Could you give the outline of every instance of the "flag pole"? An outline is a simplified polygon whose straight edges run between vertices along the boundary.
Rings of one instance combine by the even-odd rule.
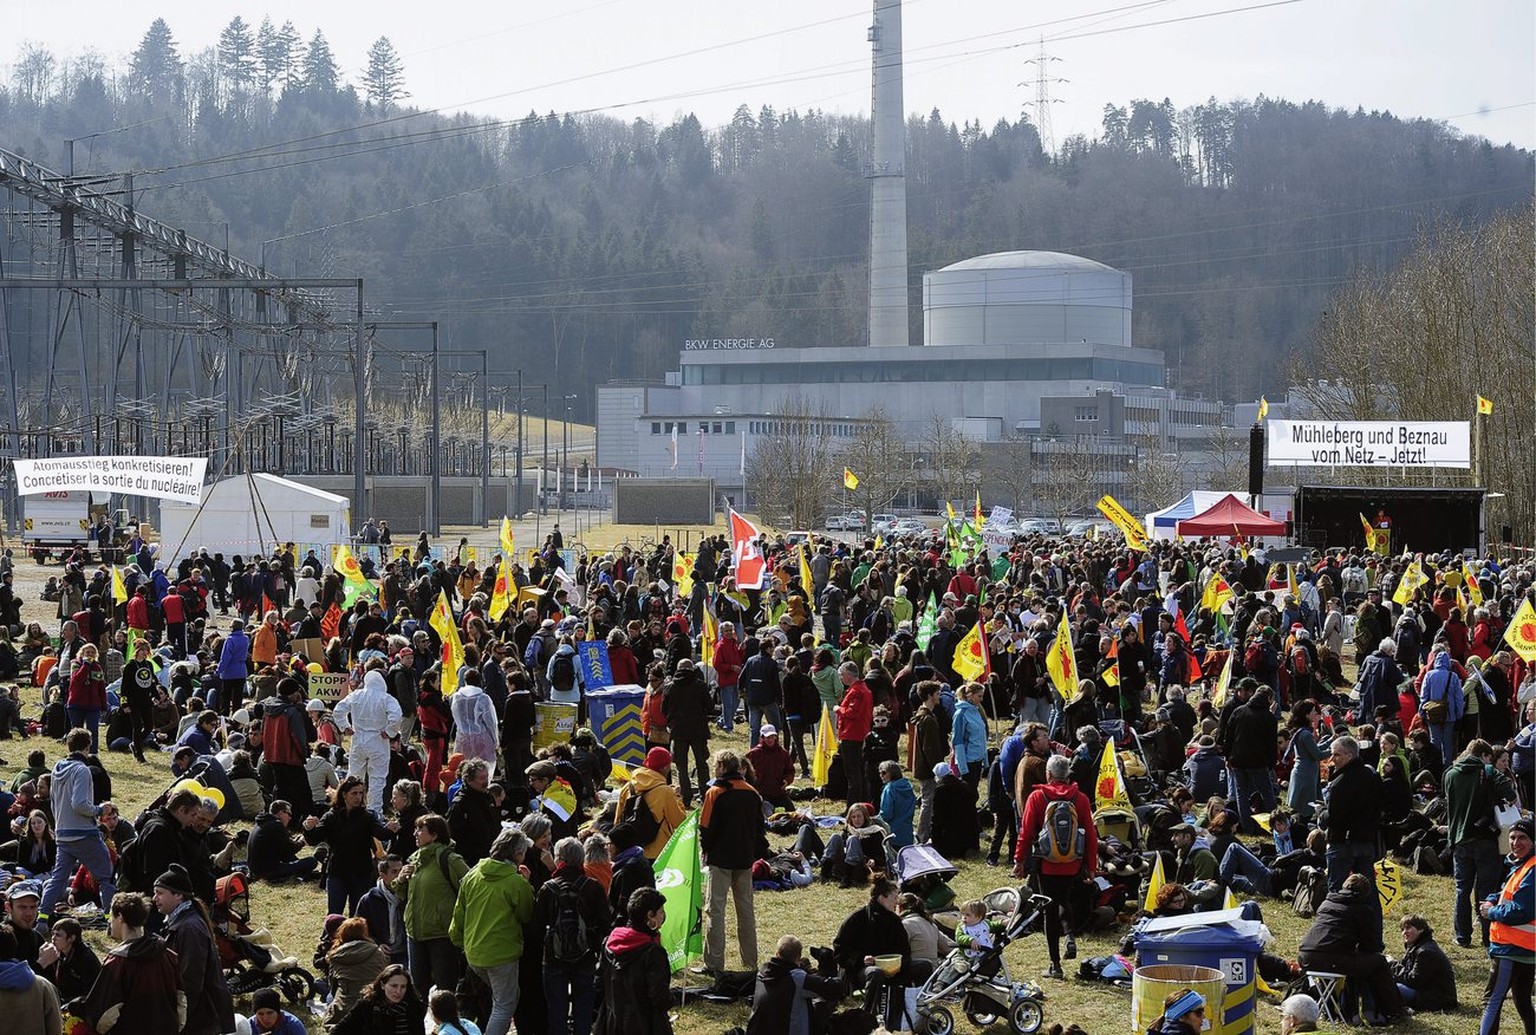
[[[1473,436],[1473,481],[1474,487],[1481,486],[1480,432],[1482,420],[1481,407],[1475,404],[1474,409]]]

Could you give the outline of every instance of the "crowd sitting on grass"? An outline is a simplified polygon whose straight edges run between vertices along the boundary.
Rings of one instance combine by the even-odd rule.
[[[239,1007],[251,1032],[296,1035],[309,1017],[333,1032],[658,1034],[672,1031],[678,946],[664,940],[668,912],[688,904],[657,890],[655,867],[678,830],[695,821],[705,887],[698,975],[751,1001],[747,1033],[817,1033],[841,1004],[901,1026],[905,997],[950,957],[987,952],[996,920],[980,900],[951,913],[940,881],[908,882],[899,852],[926,845],[948,862],[996,867],[1051,902],[1043,917],[1047,980],[1113,977],[1110,957],[1077,962],[1079,937],[1117,929],[1133,966],[1143,920],[1213,910],[1239,900],[1245,918],[1290,908],[1315,917],[1299,944],[1265,946],[1258,971],[1284,997],[1282,1031],[1312,1031],[1322,1007],[1390,1025],[1417,1012],[1461,1010],[1452,956],[1487,955],[1482,1032],[1498,1032],[1507,999],[1530,1035],[1536,946],[1536,871],[1529,814],[1536,771],[1536,674],[1505,632],[1536,596],[1530,561],[1329,551],[1304,564],[1266,565],[1262,550],[1210,541],[1153,543],[1135,551],[1099,539],[1023,537],[992,551],[950,532],[795,546],[764,538],[764,584],[737,587],[729,541],[708,538],[685,561],[671,544],[566,560],[558,531],[530,556],[362,558],[359,572],[288,547],[254,559],[197,552],[163,566],[145,549],[122,571],[70,556],[57,586],[57,627],[12,625],[4,654],[30,692],[0,694],[0,754],[21,734],[25,759],[1,790],[0,1012],[7,1031],[56,1033],[67,1016],[102,1031],[233,1032]],[[230,878],[314,888],[316,999],[294,1003],[281,982],[254,988],[226,951]],[[869,891],[818,961],[796,934],[764,931],[773,954],[761,960],[755,897],[819,882]],[[595,675],[578,653],[601,639],[614,682],[642,685],[642,755],[617,764],[589,719]],[[1382,862],[1454,878],[1453,944],[1441,945],[1418,903],[1403,902],[1400,951],[1388,944],[1377,866]],[[165,765],[165,792],[139,809],[113,804],[114,752]],[[1196,989],[1169,994],[1152,1032],[1197,1032],[1212,1006]],[[553,702],[573,707],[569,734],[552,737],[535,716]],[[710,737],[746,725],[749,749],[709,749]],[[1339,1004],[1310,975],[1343,974],[1352,994]],[[317,674],[345,673],[344,695],[322,699]],[[735,956],[755,982],[728,972],[728,911],[734,913]],[[107,951],[92,951],[89,929],[105,928]]]

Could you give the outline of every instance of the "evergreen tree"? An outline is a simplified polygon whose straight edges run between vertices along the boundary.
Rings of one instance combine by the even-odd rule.
[[[258,70],[256,43],[250,25],[236,14],[221,32],[218,44],[219,73],[224,84],[236,91],[243,91],[256,81]]]
[[[257,70],[257,80],[263,92],[270,93],[282,70],[281,37],[269,16],[264,16],[256,35],[255,48],[255,55]]]
[[[368,62],[364,78],[364,89],[369,102],[385,110],[411,94],[404,87],[404,65],[389,37],[382,36],[371,45],[368,54]]]
[[[162,103],[179,100],[184,86],[183,67],[171,30],[163,18],[156,18],[146,32],[132,58],[129,87],[133,93],[154,103]]]
[[[329,45],[322,32],[317,29],[309,42],[303,59],[302,86],[305,92],[314,95],[330,95],[338,91],[340,80],[339,68]]]

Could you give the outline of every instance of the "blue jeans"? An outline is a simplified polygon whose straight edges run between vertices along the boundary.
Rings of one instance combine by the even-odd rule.
[[[1431,743],[1441,751],[1444,766],[1449,767],[1454,760],[1456,739],[1455,734],[1456,723],[1446,723],[1438,725],[1429,725],[1428,730]]]
[[[590,1035],[594,1012],[595,961],[571,964],[561,963],[546,959],[544,965],[544,986],[551,1034],[568,1032],[572,1035]]]
[[[492,1007],[483,1035],[508,1035],[520,998],[519,974],[520,970],[520,960],[514,960],[506,964],[488,967],[470,966],[472,970],[490,987],[492,999]]]
[[[337,914],[350,917],[354,915],[360,898],[373,886],[374,881],[366,877],[348,878],[329,874],[326,879],[327,909],[328,914]]]
[[[1337,845],[1329,844],[1326,851],[1328,886],[1329,893],[1341,890],[1346,878],[1354,872],[1364,876],[1371,885],[1367,903],[1374,916],[1374,936],[1379,943],[1381,938],[1382,920],[1379,896],[1376,891],[1375,864],[1379,854],[1376,844],[1352,841]]]
[[[720,686],[721,713],[717,724],[719,728],[727,732],[732,732],[739,701],[739,691],[736,685]]]
[[[1483,900],[1497,890],[1503,868],[1496,839],[1488,837],[1475,837],[1464,841],[1453,848],[1453,871],[1455,883],[1454,918],[1454,931],[1457,942],[1469,942],[1472,936],[1472,920],[1474,904]],[[1486,921],[1480,921],[1483,944],[1488,942],[1488,925]]]
[[[407,965],[412,983],[418,994],[425,998],[433,985],[451,990],[455,988],[459,977],[459,951],[447,937],[421,940],[407,937]]]
[[[1533,1005],[1532,998],[1533,976],[1536,972],[1536,965],[1506,957],[1492,957],[1491,970],[1485,994],[1485,1008],[1480,1024],[1479,1035],[1498,1035],[1501,1029],[1501,1015],[1505,997],[1512,997],[1525,1031],[1530,1032],[1533,1026]]]
[[[1272,894],[1272,871],[1261,859],[1239,842],[1235,842],[1228,847],[1219,865],[1219,876],[1222,883],[1240,892],[1268,896]]]
[[[113,865],[107,848],[99,831],[93,830],[83,836],[57,841],[56,863],[43,888],[41,908],[43,913],[52,913],[56,904],[63,896],[77,868],[84,864],[98,885],[103,910],[109,909],[115,890]]]
[[[1272,770],[1266,768],[1230,769],[1231,781],[1235,786],[1238,813],[1242,829],[1251,833],[1259,830],[1251,819],[1252,810],[1249,805],[1249,797],[1256,793],[1260,796],[1264,812],[1273,812],[1276,802],[1275,784]]]
[[[747,709],[749,725],[749,746],[754,748],[758,744],[761,727],[766,719],[781,730],[781,744],[784,727],[778,706],[774,704],[762,705],[756,705],[748,704]]]
[[[91,753],[96,754],[99,750],[98,736],[101,711],[94,709],[85,709],[70,706],[66,708],[68,720],[72,729],[81,728],[88,730],[91,736]]]

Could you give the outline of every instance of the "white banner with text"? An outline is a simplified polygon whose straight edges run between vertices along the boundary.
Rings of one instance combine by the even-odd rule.
[[[108,492],[169,500],[196,505],[201,503],[208,460],[202,457],[79,456],[42,459],[17,459],[13,461],[19,494],[24,496],[50,492],[82,490]]]
[[[1465,469],[1471,467],[1470,422],[1279,420],[1267,421],[1268,464],[1278,466],[1440,467]]]

